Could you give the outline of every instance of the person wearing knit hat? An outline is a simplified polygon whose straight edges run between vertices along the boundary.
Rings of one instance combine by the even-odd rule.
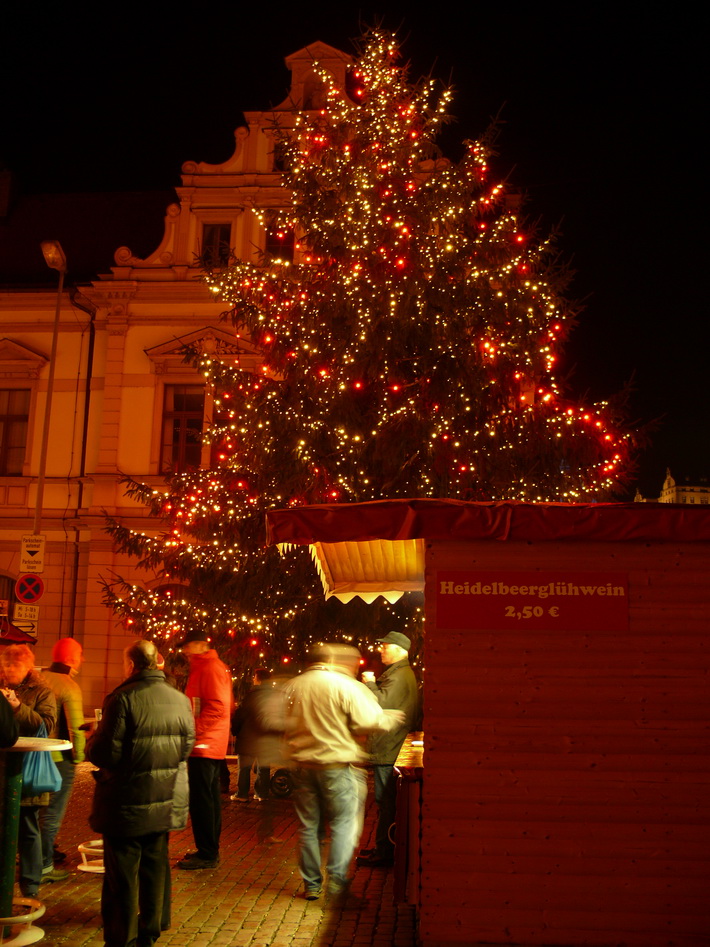
[[[75,638],[67,637],[58,640],[53,647],[51,666],[43,675],[54,693],[57,704],[57,722],[51,736],[70,741],[73,745],[70,750],[54,752],[53,756],[62,778],[62,787],[51,796],[49,805],[40,812],[40,827],[42,847],[42,883],[65,880],[70,874],[67,870],[56,867],[54,863],[55,855],[54,842],[61,825],[72,790],[76,764],[83,761],[85,744],[83,699],[81,689],[73,678],[78,672],[83,661],[83,648]]]
[[[77,673],[83,661],[83,651],[82,646],[75,638],[69,637],[59,639],[54,645],[52,652],[52,662],[67,665]]]

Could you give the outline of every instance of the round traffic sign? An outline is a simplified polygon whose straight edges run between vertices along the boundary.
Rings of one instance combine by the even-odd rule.
[[[32,604],[37,602],[42,596],[45,590],[44,583],[40,576],[33,574],[24,574],[18,578],[15,588],[15,593],[18,600],[24,604]]]

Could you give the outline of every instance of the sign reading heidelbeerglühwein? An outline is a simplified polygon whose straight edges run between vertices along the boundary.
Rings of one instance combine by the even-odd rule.
[[[23,535],[21,538],[20,567],[19,571],[22,573],[42,573],[44,569],[45,535]]]
[[[628,631],[628,579],[625,573],[608,573],[439,571],[436,575],[436,597],[437,625],[442,628],[481,630],[507,630],[513,628],[540,630],[557,628],[574,631],[591,631],[598,629],[613,631]]]

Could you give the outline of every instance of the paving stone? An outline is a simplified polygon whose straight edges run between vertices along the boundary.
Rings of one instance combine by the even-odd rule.
[[[192,872],[172,870],[172,928],[159,939],[158,947],[360,947],[379,945],[386,947],[417,947],[415,910],[407,905],[393,905],[393,872],[358,868],[347,903],[333,905],[326,897],[314,902],[305,901],[297,864],[298,827],[291,800],[274,801],[274,834],[284,842],[265,846],[256,840],[261,811],[258,805],[239,806],[223,795],[223,824],[221,862],[217,869]],[[58,840],[59,847],[67,853],[68,880],[41,887],[40,896],[48,908],[39,925],[46,931],[46,947],[102,947],[100,905],[101,875],[76,870],[81,860],[76,846],[95,837],[87,822],[93,789],[90,763],[77,766],[75,786]],[[195,845],[189,828],[170,837],[171,865]],[[362,847],[371,847],[376,811],[370,795]],[[232,770],[232,783],[236,784],[236,771]]]

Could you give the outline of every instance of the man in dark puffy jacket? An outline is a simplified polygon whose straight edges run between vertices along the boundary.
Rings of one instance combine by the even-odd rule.
[[[99,768],[89,825],[104,836],[104,874],[101,906],[106,947],[150,947],[169,925],[170,873],[168,858],[168,830],[185,828],[188,804],[186,763],[195,739],[194,722],[188,698],[166,683],[164,673],[156,669],[157,650],[152,642],[140,639],[124,651],[125,681],[105,699],[101,721],[87,748],[87,758]]]

